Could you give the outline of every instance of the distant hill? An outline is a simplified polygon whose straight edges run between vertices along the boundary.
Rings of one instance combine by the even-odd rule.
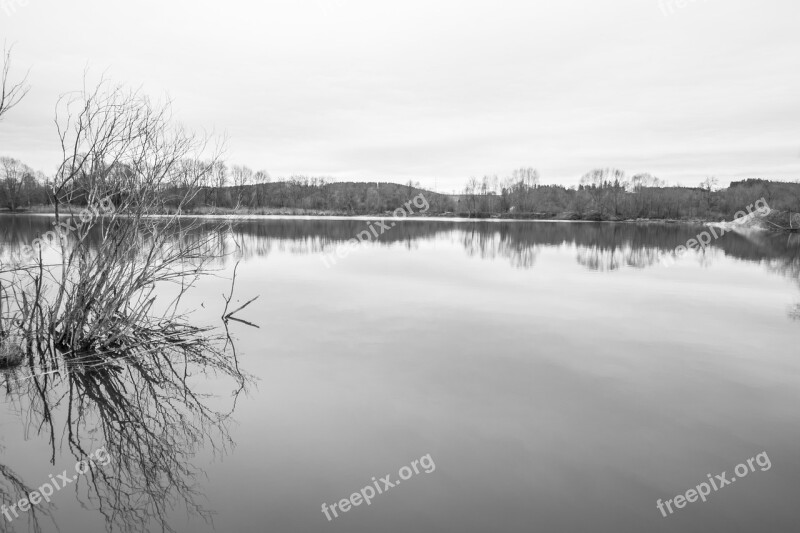
[[[599,181],[570,188],[558,185],[543,185],[533,182],[507,180],[504,186],[495,185],[501,190],[491,190],[485,186],[468,188],[461,194],[445,194],[433,192],[414,185],[385,182],[327,182],[319,178],[295,177],[290,180],[237,186],[203,187],[188,207],[188,213],[198,214],[219,213],[350,215],[389,215],[417,198],[418,205],[406,210],[409,214],[435,216],[439,215],[486,218],[495,217],[531,219],[610,220],[650,219],[669,220],[702,220],[713,221],[732,220],[736,213],[746,209],[762,198],[776,211],[775,223],[787,225],[793,215],[800,212],[800,184],[757,179],[747,179],[734,182],[727,188],[717,190],[699,187],[664,186],[657,179],[650,182],[661,186],[642,186],[643,181]],[[0,184],[0,204],[23,211],[47,209],[49,201],[46,187],[31,179],[10,201],[8,189]],[[181,196],[181,189],[164,191],[166,196]]]

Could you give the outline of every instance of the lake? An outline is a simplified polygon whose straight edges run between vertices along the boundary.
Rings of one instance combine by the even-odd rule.
[[[404,220],[339,258],[336,249],[375,224],[367,219],[270,219],[233,221],[215,230],[223,257],[182,303],[198,323],[219,324],[235,265],[237,275],[232,308],[260,296],[236,316],[259,327],[230,322],[240,366],[254,378],[252,386],[233,403],[230,388],[211,377],[197,385],[220,409],[235,409],[226,452],[209,445],[181,450],[181,458],[203,473],[191,481],[219,532],[456,532],[603,531],[624,532],[789,531],[797,528],[797,498],[800,484],[800,239],[797,235],[728,233],[706,249],[672,260],[670,252],[705,230],[700,225],[666,224]],[[2,463],[33,488],[74,465],[62,433],[49,443],[35,394],[7,393],[0,419]],[[103,531],[103,515],[77,484],[53,495],[53,518],[64,532]],[[756,466],[748,475],[664,517],[655,502],[672,499],[724,472],[731,478],[737,465],[766,451],[771,467]],[[0,259],[50,229],[47,216],[0,216]],[[177,532],[213,531],[212,526],[169,504],[162,512]],[[343,498],[375,496],[344,513]],[[338,518],[324,512],[321,505],[338,505]],[[379,481],[389,475],[392,488]],[[42,529],[56,531],[46,519]]]

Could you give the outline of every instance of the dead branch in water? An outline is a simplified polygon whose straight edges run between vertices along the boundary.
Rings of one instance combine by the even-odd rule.
[[[232,312],[227,312],[234,293],[239,263],[241,262],[237,261],[233,273],[230,292],[227,298],[223,293],[223,298],[225,302],[225,306],[221,318],[226,323],[231,320],[256,328],[260,327],[248,321],[233,316],[247,307],[261,296],[256,296],[242,305]]]
[[[25,263],[0,273],[0,349],[21,356],[14,359],[13,377],[6,376],[7,395],[26,400],[31,426],[49,435],[53,463],[63,434],[74,457],[86,458],[99,431],[114,462],[114,469],[93,471],[86,497],[99,505],[109,527],[130,531],[146,530],[153,519],[164,531],[171,531],[165,516],[179,504],[207,519],[210,514],[197,503],[196,472],[189,460],[205,442],[222,452],[232,445],[226,429],[231,414],[212,409],[197,388],[199,376],[232,380],[234,401],[252,379],[240,370],[231,338],[191,322],[180,310],[181,299],[219,256],[218,232],[179,217],[182,211],[209,179],[220,154],[217,148],[204,158],[210,143],[172,124],[169,106],[156,106],[141,94],[102,82],[96,88],[66,95],[59,100],[57,123],[63,159],[51,189],[56,207],[54,228],[49,239],[61,255],[58,264],[44,262],[41,243],[27,251]],[[228,314],[227,307],[223,315],[225,324],[254,300]],[[75,205],[87,206],[78,214]]]

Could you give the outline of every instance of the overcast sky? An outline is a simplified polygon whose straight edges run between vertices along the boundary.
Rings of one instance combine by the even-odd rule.
[[[693,185],[713,174],[723,183],[745,176],[800,180],[800,2],[796,0],[681,0],[686,6],[669,8],[670,0],[404,0],[128,1],[0,0],[0,39],[15,44],[14,70],[30,69],[31,94],[0,124],[0,155],[11,155],[49,173],[59,162],[52,116],[57,95],[80,87],[84,68],[142,89],[154,97],[172,97],[177,118],[192,128],[225,132],[229,137],[227,161],[267,169],[274,178],[299,173],[362,181],[417,181],[445,192],[460,188],[470,175],[507,174],[515,167],[532,166],[540,170],[543,182],[573,185],[591,168],[613,166],[629,173],[650,172],[674,184]]]

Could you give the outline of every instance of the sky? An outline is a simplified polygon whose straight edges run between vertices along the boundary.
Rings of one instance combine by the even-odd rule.
[[[459,191],[470,176],[497,175],[502,179],[520,166],[538,168],[543,183],[575,184],[592,168],[617,167],[631,175],[648,171],[672,184],[695,185],[713,175],[723,184],[741,178],[800,180],[800,2],[793,0],[408,0],[387,2],[379,0],[143,0],[0,0],[0,40],[14,45],[12,75],[21,76],[28,68],[31,92],[0,124],[0,155],[17,157],[36,169],[51,173],[60,161],[53,113],[58,95],[81,88],[85,71],[90,82],[104,73],[109,80],[140,88],[155,99],[171,98],[175,117],[189,128],[227,136],[226,161],[268,171],[274,179],[299,174],[329,177],[337,181],[415,181],[441,192]]]

